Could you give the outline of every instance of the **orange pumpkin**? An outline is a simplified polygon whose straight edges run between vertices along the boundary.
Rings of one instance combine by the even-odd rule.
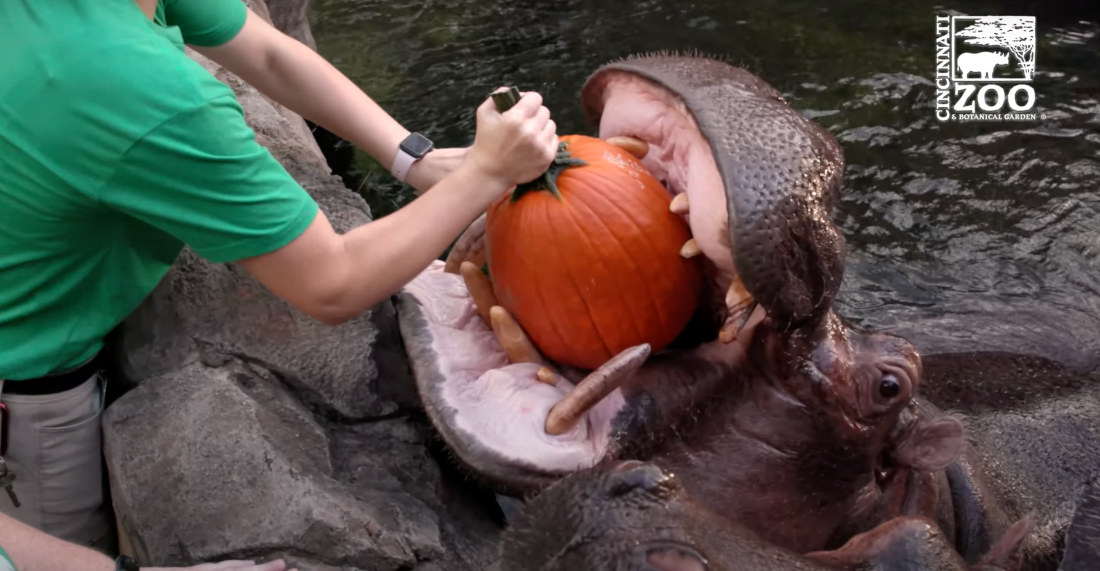
[[[601,139],[579,135],[561,135],[562,150],[544,178],[522,186],[490,205],[487,212],[486,241],[489,274],[499,304],[510,312],[545,356],[559,363],[593,370],[624,349],[645,342],[656,352],[671,343],[685,327],[698,305],[702,281],[698,260],[682,258],[679,250],[692,235],[683,219],[669,210],[671,194],[633,155]]]

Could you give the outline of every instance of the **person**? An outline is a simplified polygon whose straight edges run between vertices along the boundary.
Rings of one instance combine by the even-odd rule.
[[[0,178],[0,400],[5,408],[0,445],[0,512],[60,539],[110,553],[113,529],[104,499],[100,418],[104,399],[97,361],[107,334],[132,312],[164,276],[185,245],[212,263],[236,263],[275,294],[322,323],[338,324],[376,305],[424,270],[494,200],[545,170],[557,150],[556,126],[538,93],[526,92],[515,106],[501,114],[487,96],[476,110],[474,141],[469,147],[433,149],[424,136],[408,131],[316,52],[278,31],[238,0],[6,0],[0,3]],[[279,103],[359,146],[418,191],[418,197],[396,212],[339,235],[309,195],[256,139],[232,90],[185,53],[186,45],[218,63]],[[21,535],[39,549],[21,548],[15,563],[34,570],[33,557],[61,557],[45,536]],[[1,520],[0,544],[11,552],[11,525]]]
[[[0,560],[0,571],[115,571],[119,567],[116,561],[101,552],[55,538],[0,513]],[[208,563],[186,568],[140,567],[141,571],[228,571],[297,571],[288,569],[284,560],[280,559],[258,564],[249,560],[229,560],[216,563]]]

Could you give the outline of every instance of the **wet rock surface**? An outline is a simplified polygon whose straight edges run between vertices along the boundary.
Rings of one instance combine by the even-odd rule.
[[[135,386],[109,407],[104,418],[105,452],[118,519],[138,558],[147,564],[180,565],[238,557],[266,559],[283,556],[300,569],[485,569],[495,557],[499,524],[490,497],[481,497],[452,474],[419,407],[398,333],[394,305],[387,300],[358,318],[336,327],[321,324],[277,298],[241,269],[229,264],[211,264],[186,249],[169,275],[115,335],[111,345],[116,383]],[[371,220],[368,205],[333,176],[304,121],[195,52],[189,54],[234,89],[257,138],[313,196],[339,233]],[[249,1],[256,13],[270,17],[262,1]]]

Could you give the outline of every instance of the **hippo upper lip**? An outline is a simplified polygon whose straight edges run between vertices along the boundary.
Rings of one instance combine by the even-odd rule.
[[[598,125],[604,112],[608,80],[617,73],[640,77],[674,94],[708,141],[725,189],[729,241],[737,274],[752,297],[765,307],[775,326],[782,331],[817,328],[830,309],[842,278],[846,245],[829,212],[837,198],[844,166],[843,155],[834,137],[812,120],[788,106],[779,92],[749,72],[713,59],[676,54],[651,54],[631,57],[609,63],[590,76],[582,89],[582,106],[589,121]]]

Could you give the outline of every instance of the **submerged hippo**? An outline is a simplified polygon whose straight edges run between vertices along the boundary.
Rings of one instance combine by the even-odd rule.
[[[862,497],[853,513],[860,524],[843,529],[838,539],[902,514],[933,518],[968,561],[975,561],[1001,534],[1021,518],[1032,517],[1035,527],[1021,545],[1021,569],[1029,571],[1054,571],[1062,560],[1065,536],[1089,482],[1100,476],[1100,374],[1070,370],[1061,364],[1045,358],[1005,352],[972,352],[925,356],[924,394],[928,402],[921,403],[917,414],[937,415],[942,407],[963,415],[970,442],[961,458],[940,474],[918,474],[892,463],[887,450],[877,489]],[[1077,532],[1096,549],[1100,529]],[[1100,569],[1100,558],[1087,568]]]
[[[621,138],[670,189],[670,208],[686,215],[696,244],[685,253],[701,253],[708,278],[707,319],[690,335],[696,342],[651,355],[647,345],[627,349],[594,372],[569,371],[544,362],[510,362],[503,344],[480,317],[465,280],[436,263],[406,287],[398,302],[401,329],[425,409],[450,449],[468,470],[504,494],[532,493],[573,472],[616,457],[652,460],[674,473],[690,495],[705,498],[716,512],[753,530],[763,539],[799,553],[823,549],[874,479],[876,464],[887,447],[897,464],[921,473],[943,469],[957,458],[963,442],[961,423],[953,417],[912,414],[922,362],[911,345],[897,336],[852,330],[831,310],[844,266],[844,242],[830,215],[844,169],[841,149],[830,134],[786,104],[779,92],[754,75],[716,60],[680,55],[635,56],[600,67],[582,89],[582,105],[604,139]],[[477,228],[454,251],[478,260]]]
[[[574,474],[555,484],[524,506],[502,538],[500,571],[568,571],[594,569],[613,571],[833,571],[837,570],[884,571],[963,571],[969,569],[1000,570],[1018,538],[1010,536],[974,568],[969,567],[936,525],[927,519],[912,517],[894,519],[855,537],[838,550],[801,555],[763,541],[749,529],[722,517],[686,493],[676,477],[655,465],[634,461],[608,463]]]

